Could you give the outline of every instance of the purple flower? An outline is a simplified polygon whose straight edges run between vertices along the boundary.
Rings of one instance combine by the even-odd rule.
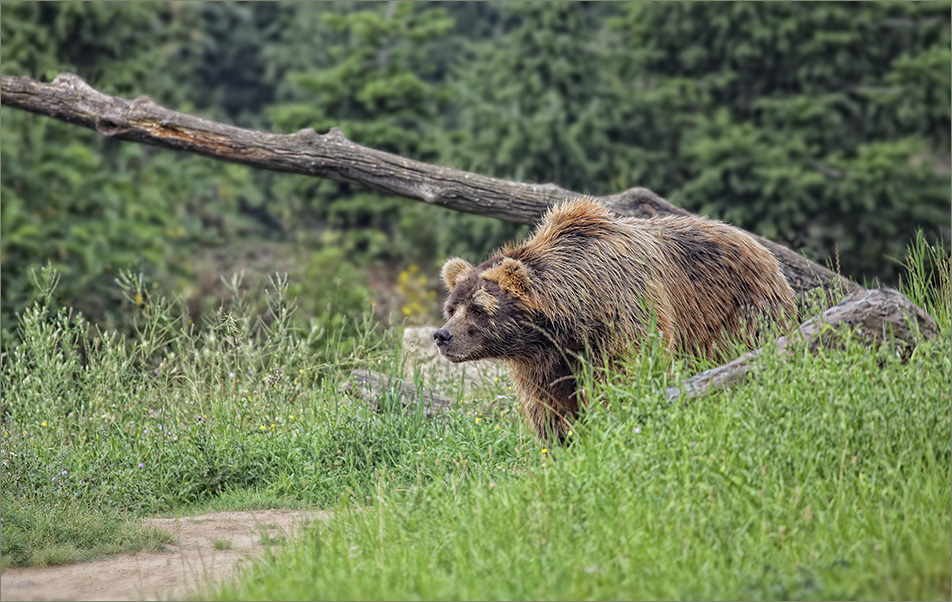
[[[62,477],[63,476],[67,476],[69,471],[65,470],[61,472]]]
[[[140,462],[139,464],[138,462],[138,468],[142,468],[144,467],[144,463]]]

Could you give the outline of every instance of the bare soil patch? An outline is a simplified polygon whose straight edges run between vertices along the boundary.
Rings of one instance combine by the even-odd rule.
[[[143,524],[167,531],[177,539],[163,551],[120,555],[94,561],[63,566],[7,568],[0,573],[0,600],[167,600],[181,599],[198,588],[223,580],[261,553],[270,542],[282,541],[293,536],[305,523],[328,518],[327,513],[322,511],[261,510],[257,511],[232,511],[177,518],[160,518],[146,519]]]

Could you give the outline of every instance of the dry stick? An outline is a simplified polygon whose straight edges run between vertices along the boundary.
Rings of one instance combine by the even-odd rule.
[[[523,224],[535,223],[553,203],[582,195],[551,184],[526,184],[470,173],[450,167],[433,165],[359,145],[347,139],[338,127],[322,135],[305,128],[293,134],[273,134],[235,127],[167,109],[143,96],[131,101],[99,92],[75,74],[61,73],[50,83],[42,83],[27,77],[1,76],[0,81],[0,102],[5,105],[37,113],[95,130],[105,136],[191,152],[252,167],[307,175],[363,185],[377,190],[457,210]],[[844,294],[861,288],[856,284],[774,242],[752,235],[776,256],[784,275],[802,301],[807,292],[820,287],[829,305]],[[598,198],[618,214],[639,217],[670,214],[690,215],[644,187]]]

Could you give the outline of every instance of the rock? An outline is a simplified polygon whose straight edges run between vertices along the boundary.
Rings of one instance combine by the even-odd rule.
[[[495,360],[485,360],[455,364],[447,360],[440,355],[434,343],[432,335],[439,326],[424,326],[420,327],[407,327],[404,331],[402,342],[405,359],[404,378],[409,381],[414,381],[419,373],[425,385],[436,389],[448,395],[458,395],[460,385],[467,396],[482,387],[498,387],[500,383],[510,383],[508,374],[503,363]]]

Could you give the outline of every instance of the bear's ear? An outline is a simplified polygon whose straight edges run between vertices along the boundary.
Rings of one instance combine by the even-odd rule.
[[[474,271],[474,266],[461,258],[456,257],[447,261],[444,265],[441,271],[441,277],[445,286],[448,291],[452,291],[460,281],[465,280]]]
[[[484,272],[480,277],[485,279],[495,281],[503,291],[514,297],[530,303],[532,298],[531,289],[532,284],[528,267],[518,260],[506,257],[500,264]]]

